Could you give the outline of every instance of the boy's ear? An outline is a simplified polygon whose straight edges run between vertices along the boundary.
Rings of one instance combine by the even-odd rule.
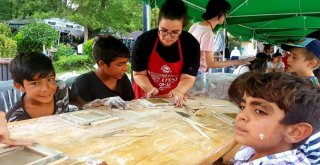
[[[16,82],[13,83],[16,89],[22,92],[26,92],[25,91],[24,87],[20,84]]]
[[[308,66],[308,67],[313,68],[317,66],[318,62],[317,60],[313,58],[313,59],[309,61]]]
[[[287,142],[293,144],[298,143],[302,141],[308,137],[312,134],[313,128],[310,124],[306,123],[300,123],[296,124],[288,126],[287,130],[286,139]]]
[[[103,65],[104,63],[101,59],[100,61],[99,59],[98,64],[99,67]]]

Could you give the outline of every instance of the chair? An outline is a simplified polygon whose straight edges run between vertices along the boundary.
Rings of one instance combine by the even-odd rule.
[[[14,104],[16,102],[19,100],[22,94],[23,93],[16,89],[15,88],[13,85],[13,81],[11,80],[7,80],[9,81],[0,81],[0,111],[6,112],[10,111],[9,110]]]
[[[72,85],[75,80],[79,75],[75,75],[75,76],[70,77],[63,81],[66,83],[67,87],[71,89]]]

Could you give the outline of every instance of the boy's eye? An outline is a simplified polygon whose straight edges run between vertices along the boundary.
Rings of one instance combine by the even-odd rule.
[[[40,83],[36,82],[32,82],[29,84],[34,85],[38,85]]]
[[[255,109],[255,112],[260,115],[267,115],[267,113],[265,111],[257,109]]]
[[[238,106],[240,110],[243,110],[245,107],[246,106],[240,105]]]
[[[48,81],[55,81],[55,78],[48,78]]]

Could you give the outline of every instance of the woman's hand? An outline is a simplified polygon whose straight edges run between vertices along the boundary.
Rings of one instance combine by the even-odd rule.
[[[146,98],[149,98],[154,96],[158,94],[159,92],[160,91],[156,88],[154,87],[150,89],[150,90],[146,92],[147,94],[146,93]]]
[[[184,103],[184,101],[185,103],[187,99],[186,97],[182,92],[175,88],[176,89],[171,90],[169,94],[169,96],[173,97],[175,102],[176,107],[182,107]]]

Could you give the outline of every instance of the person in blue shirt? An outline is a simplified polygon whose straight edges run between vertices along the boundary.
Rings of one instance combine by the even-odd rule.
[[[282,49],[290,52],[287,59],[288,69],[287,71],[297,75],[303,77],[310,79],[315,86],[320,87],[318,78],[314,75],[314,70],[318,69],[320,65],[320,40],[313,38],[309,38],[307,37],[297,43],[291,44],[282,44],[281,47]],[[308,157],[312,164],[320,164],[320,131],[313,134],[302,146],[301,144],[300,150]]]

